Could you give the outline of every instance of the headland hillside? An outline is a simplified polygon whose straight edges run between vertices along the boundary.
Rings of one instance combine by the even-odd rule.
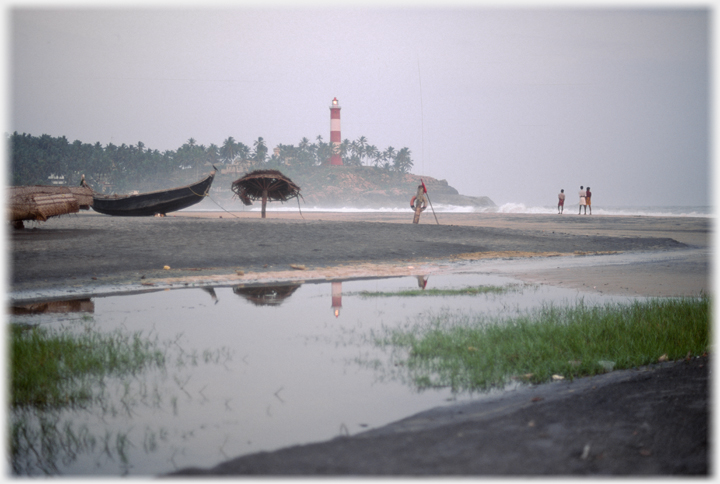
[[[462,206],[481,207],[495,207],[495,203],[489,198],[462,195],[445,180],[408,173],[400,173],[375,167],[361,166],[339,166],[293,167],[280,167],[281,172],[300,187],[304,205],[319,208],[331,208],[348,207],[373,209],[384,208],[408,208],[411,198],[415,195],[422,178],[427,188],[432,203]],[[213,197],[226,202],[232,199],[231,184],[246,173],[227,172],[221,168],[216,176],[211,193]]]

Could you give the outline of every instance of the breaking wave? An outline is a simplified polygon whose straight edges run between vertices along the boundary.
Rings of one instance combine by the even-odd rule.
[[[713,210],[711,206],[661,206],[615,207],[593,206],[593,215],[622,216],[679,217],[714,217]],[[528,206],[522,203],[514,203],[510,202],[499,206],[486,207],[463,206],[440,204],[434,204],[433,209],[438,213],[486,213],[529,214],[557,214],[557,208],[553,206]],[[342,207],[332,208],[301,205],[302,212],[362,213],[410,213],[413,211],[408,207],[388,207],[372,208]],[[293,203],[278,205],[274,203],[268,205],[267,212],[296,212],[298,208],[297,204]],[[218,206],[204,205],[204,202],[185,211],[222,211]],[[241,211],[260,212],[259,205],[250,207],[241,206],[225,207],[231,211]],[[572,204],[565,207],[565,214],[575,214],[578,206]]]

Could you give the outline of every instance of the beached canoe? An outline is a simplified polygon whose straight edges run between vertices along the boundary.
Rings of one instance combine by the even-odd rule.
[[[8,188],[9,202],[7,208],[9,219],[16,228],[23,228],[23,221],[46,221],[51,217],[77,212],[82,209],[88,210],[93,201],[93,191],[87,187],[49,186],[36,185],[32,186],[14,186]]]
[[[162,215],[189,207],[199,202],[208,194],[216,172],[212,171],[207,177],[193,184],[166,190],[161,190],[133,195],[108,195],[94,194],[92,208],[99,213],[117,216],[153,216],[157,214]]]

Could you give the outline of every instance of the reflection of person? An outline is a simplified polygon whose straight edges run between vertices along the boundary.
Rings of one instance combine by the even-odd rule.
[[[564,204],[565,198],[564,189],[561,189],[560,193],[558,195],[558,214],[562,214],[564,208]]]
[[[592,214],[591,201],[591,193],[589,185],[586,190],[586,207],[589,208],[590,212],[590,214]]]
[[[585,211],[587,214],[586,199],[586,191],[585,191],[583,186],[580,187],[579,196],[580,200],[579,201],[579,210],[578,214],[581,214],[583,207],[585,207]]]
[[[418,275],[416,276],[418,283],[418,287],[424,290],[427,284],[429,276],[427,275]]]

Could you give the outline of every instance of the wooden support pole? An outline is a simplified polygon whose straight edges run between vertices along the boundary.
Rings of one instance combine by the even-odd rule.
[[[267,190],[263,190],[262,195],[262,199],[261,218],[266,218],[266,214],[267,196]]]
[[[413,224],[419,224],[420,214],[422,213],[425,199],[424,194],[424,190],[423,185],[418,186],[416,195],[414,198],[414,208],[415,212],[413,222]]]
[[[419,203],[416,204],[416,205],[414,217],[413,222],[413,224],[417,224],[419,223],[420,215],[422,212],[421,204]]]

